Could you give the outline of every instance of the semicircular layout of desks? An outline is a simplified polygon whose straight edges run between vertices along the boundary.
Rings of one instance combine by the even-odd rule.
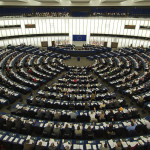
[[[135,48],[123,48],[116,50],[103,51],[103,52],[86,57],[86,61],[95,61],[92,65],[83,66],[69,65],[64,64],[66,60],[73,61],[70,55],[63,54],[50,48],[45,50],[38,47],[24,45],[14,46],[10,45],[5,49],[0,49],[0,106],[2,109],[0,112],[0,141],[6,149],[13,149],[22,150],[25,144],[30,141],[36,149],[39,145],[43,150],[54,149],[83,149],[87,150],[92,149],[96,150],[105,148],[112,149],[118,148],[120,143],[120,149],[126,149],[129,145],[133,148],[148,149],[150,136],[149,119],[150,104],[149,100],[150,90],[150,74],[149,70],[150,64],[150,56],[149,49]],[[7,106],[11,107],[5,112]]]

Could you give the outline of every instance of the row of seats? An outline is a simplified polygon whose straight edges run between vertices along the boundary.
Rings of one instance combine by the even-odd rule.
[[[126,76],[133,75],[127,81],[132,82],[133,77],[139,78],[142,73],[148,72],[146,63],[148,63],[142,54],[144,51],[137,49],[130,49],[126,48],[113,52],[108,52],[93,56],[90,56],[95,59],[95,63],[90,66],[82,67],[68,66],[63,63],[64,57],[62,54],[57,54],[50,49],[41,56],[28,52],[20,52],[17,55],[13,49],[9,54],[4,56],[2,60],[4,64],[2,70],[5,76],[8,78],[19,84],[20,80],[16,80],[12,75],[11,70],[16,74],[23,78],[33,82],[34,78],[35,83],[42,84],[43,78],[46,82],[51,81],[59,74],[64,72],[66,73],[49,86],[47,86],[43,89],[37,90],[37,93],[31,95],[27,100],[27,104],[17,103],[11,111],[12,114],[1,113],[1,118],[4,122],[0,125],[2,129],[8,131],[15,133],[15,138],[11,138],[10,142],[14,144],[12,139],[16,140],[17,136],[20,140],[20,134],[16,135],[17,132],[32,135],[36,132],[38,136],[55,138],[53,140],[63,142],[64,137],[67,144],[67,146],[61,147],[61,143],[56,143],[59,149],[63,148],[67,149],[67,147],[70,143],[69,149],[74,148],[73,143],[78,142],[71,139],[79,139],[75,134],[80,131],[81,126],[83,130],[83,135],[79,136],[81,139],[81,143],[87,142],[85,140],[96,142],[94,149],[98,149],[98,140],[91,140],[94,139],[105,138],[110,140],[106,140],[106,144],[110,149],[117,147],[119,147],[115,142],[120,142],[122,147],[135,146],[144,148],[148,141],[148,134],[146,137],[145,135],[149,128],[145,125],[149,123],[149,117],[140,119],[139,111],[133,106],[126,105],[126,98],[119,102],[118,95],[109,88],[105,87],[103,84],[99,83],[99,78],[105,79],[105,74],[109,77],[114,76],[111,81],[108,79],[103,81],[108,83]],[[113,138],[142,136],[143,134],[144,137],[137,138],[138,146],[136,144],[128,143],[118,139],[116,140]],[[9,136],[9,132],[5,132],[4,137],[1,132],[1,141],[5,142]],[[47,150],[49,142],[45,143],[42,140],[42,146],[39,141],[36,145],[41,146]],[[92,149],[90,143],[89,147],[83,144],[76,149]],[[72,112],[66,104],[70,104],[72,103],[76,105]],[[23,127],[20,131],[16,129],[16,124],[20,122]],[[113,106],[107,106],[107,104],[112,102],[113,104],[118,101],[117,107]],[[56,136],[57,125],[59,125],[60,135]],[[84,109],[84,106],[87,101],[89,109]],[[80,89],[75,94],[74,92],[73,87]],[[134,67],[134,63],[139,63],[139,68]],[[121,71],[126,69],[130,71],[125,74]],[[134,128],[129,132],[132,125],[134,123]],[[143,83],[147,82],[149,78],[145,79]],[[77,106],[77,103],[81,103],[81,107]],[[27,136],[23,135],[23,139],[27,139]],[[50,56],[44,56],[49,52]],[[148,77],[148,73],[143,75]],[[105,145],[101,145],[101,150]],[[10,68],[8,62],[11,62]],[[75,129],[75,124],[76,126],[79,129]],[[30,141],[33,139],[30,136]],[[129,56],[133,57],[131,60]],[[19,89],[15,89],[17,92]],[[35,128],[35,131],[31,130]],[[43,138],[44,141],[47,138]],[[63,106],[66,101],[65,106]]]

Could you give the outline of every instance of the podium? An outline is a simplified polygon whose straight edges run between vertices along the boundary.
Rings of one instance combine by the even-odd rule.
[[[77,61],[80,61],[80,57],[77,57]]]

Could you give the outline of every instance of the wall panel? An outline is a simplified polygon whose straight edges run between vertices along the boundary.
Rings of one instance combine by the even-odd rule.
[[[59,44],[61,40],[64,43],[68,43],[72,44],[72,36],[75,34],[80,34],[87,35],[87,42],[85,43],[89,43],[94,40],[97,44],[102,42],[103,41],[107,41],[109,46],[110,46],[112,41],[116,40],[118,42],[118,46],[120,47],[124,46],[128,46],[131,44],[138,46],[142,45],[146,46],[150,46],[149,41],[140,40],[123,38],[118,38],[114,39],[113,37],[90,37],[90,33],[109,34],[125,35],[146,37],[150,37],[150,30],[140,29],[140,25],[146,26],[150,26],[150,20],[142,18],[144,19],[137,18],[139,19],[131,18],[103,18],[99,17],[87,18],[46,18],[42,17],[44,18],[16,18],[8,19],[4,18],[0,20],[0,26],[7,25],[21,25],[21,28],[4,28],[6,29],[1,28],[0,31],[0,37],[19,35],[33,34],[54,33],[69,33],[69,37],[50,37],[38,38],[40,37],[34,38],[24,38],[8,40],[0,41],[0,45],[3,44],[8,45],[12,40],[12,44],[18,44],[23,42],[25,43],[39,45],[39,46],[42,44],[38,44],[43,40],[48,40],[50,45],[52,40],[57,40]],[[136,29],[124,29],[125,25],[136,25]],[[25,24],[35,24],[37,28],[25,28]]]

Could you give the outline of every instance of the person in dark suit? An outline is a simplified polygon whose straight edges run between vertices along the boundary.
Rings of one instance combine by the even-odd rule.
[[[4,123],[5,125],[6,121],[2,116],[0,113],[0,128],[4,127],[3,126]]]
[[[111,108],[110,111],[108,115],[111,116],[115,115],[114,114],[113,110]]]
[[[37,111],[37,116],[38,118],[42,118],[43,117],[43,113],[41,109],[39,109],[38,113]]]
[[[87,133],[88,134],[92,134],[93,132],[92,128],[90,127],[92,126],[88,126],[87,131],[86,129]]]
[[[104,150],[110,150],[107,143],[106,144],[105,142],[104,147],[102,145],[101,143],[101,148],[99,149]]]
[[[122,114],[119,109],[118,112],[114,115],[116,115],[116,119],[119,120],[124,116]]]
[[[56,134],[57,137],[59,137],[61,133],[60,127],[59,124],[56,124],[56,126],[54,126],[53,133]]]
[[[48,148],[50,150],[58,150],[58,148],[60,143],[59,140],[56,146],[53,141]]]
[[[71,129],[67,123],[63,131],[63,136],[66,138],[71,138],[72,136],[72,127]]]
[[[22,126],[22,123],[20,119],[18,117],[15,121],[15,129],[16,127],[17,131],[20,131]]]
[[[63,100],[68,100],[68,98],[67,93],[64,93],[63,98]]]
[[[116,135],[115,134],[113,127],[113,124],[109,124],[109,128],[108,126],[107,131],[108,136]]]
[[[34,141],[33,143],[31,142],[29,141],[31,140],[27,140],[24,144],[24,146],[23,150],[33,150],[34,148]]]
[[[52,130],[52,128],[51,124],[48,124],[47,127],[44,128],[43,132],[46,132],[49,136]]]
[[[150,140],[148,140],[146,146],[147,149],[145,150],[149,150],[150,148]]]
[[[64,130],[64,134],[72,135],[70,134],[72,134],[71,127],[70,129],[67,123]]]
[[[59,120],[61,115],[56,109],[55,115],[54,113],[54,118],[53,119]]]
[[[73,101],[75,101],[75,94],[74,94],[70,96],[70,100]]]
[[[32,101],[32,104],[36,106],[37,105],[37,101],[35,96]]]
[[[6,122],[7,129],[10,130],[11,128],[12,126],[13,128],[13,121],[12,123],[11,118],[8,118],[8,120]]]
[[[85,110],[89,110],[90,108],[87,102],[85,102],[84,108]]]
[[[29,120],[26,120],[25,125],[24,123],[24,127],[25,127],[27,132],[29,133],[31,131],[32,127],[32,125],[31,125]]]
[[[40,143],[35,147],[35,150],[44,150],[44,147],[42,146],[42,142],[38,142]]]
[[[45,118],[49,120],[51,116],[51,113],[48,109],[45,113]]]

